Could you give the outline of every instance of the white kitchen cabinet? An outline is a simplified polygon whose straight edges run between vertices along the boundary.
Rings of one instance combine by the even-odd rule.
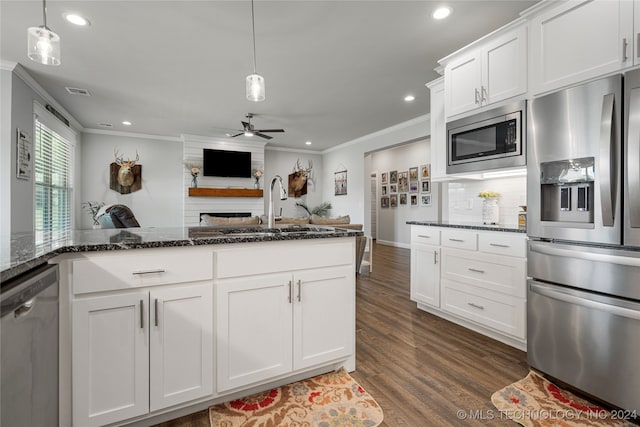
[[[119,421],[147,413],[149,409],[149,356],[148,293],[143,291],[132,291],[125,294],[93,297],[73,302],[73,347],[72,351],[73,367],[73,426],[99,426]]]
[[[423,303],[436,307],[440,307],[440,248],[435,246],[426,245],[412,244],[411,249],[410,297],[412,301]]]
[[[634,3],[629,0],[571,0],[567,2],[560,2],[532,17],[530,25],[531,29],[530,60],[532,75],[532,93],[536,95],[620,70],[634,64],[634,46],[633,27]],[[634,31],[640,31],[638,25]]]
[[[217,391],[226,391],[262,381],[288,373],[350,356],[354,351],[354,306],[355,302],[353,265],[348,266],[259,275],[225,279],[216,283],[216,326],[218,342],[217,353]]]
[[[445,112],[447,120],[454,116],[479,108],[491,105],[509,98],[524,94],[527,89],[527,28],[523,24],[513,29],[493,35],[467,50],[441,61],[445,66]]]
[[[442,77],[427,84],[430,91],[430,130],[431,128],[430,144],[431,180],[434,182],[446,179],[447,145],[444,99],[445,95],[444,86],[444,78]]]

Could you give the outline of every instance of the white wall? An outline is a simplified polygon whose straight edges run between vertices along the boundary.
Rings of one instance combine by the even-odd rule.
[[[343,144],[323,152],[323,170],[322,174],[324,200],[332,202],[334,216],[346,214],[350,214],[352,223],[362,223],[366,234],[370,234],[370,195],[369,187],[371,170],[367,170],[365,166],[365,154],[404,143],[422,140],[430,135],[430,118],[428,114]],[[348,184],[347,195],[334,196],[334,172],[347,168]]]
[[[411,206],[409,194],[421,195],[420,186],[418,193],[407,193],[407,205],[399,205],[394,208],[380,208],[380,195],[381,188],[380,177],[382,173],[392,171],[407,171],[411,168],[430,163],[430,143],[429,138],[419,141],[384,150],[378,151],[371,154],[371,169],[377,171],[378,183],[377,211],[378,217],[377,242],[408,248],[410,244],[410,227],[405,222],[410,220],[423,221],[434,221],[439,219],[439,197],[440,184],[431,182],[431,196],[432,202],[431,206],[421,206],[419,202],[417,206]]]
[[[488,179],[477,181],[468,181],[452,182],[443,184],[443,218],[451,222],[464,223],[482,223],[482,199],[477,196],[481,191],[493,191],[501,194],[498,204],[500,210],[499,223],[506,225],[518,225],[519,205],[526,205],[526,176],[514,176],[516,177]]]
[[[12,151],[11,111],[12,85],[13,74],[11,70],[0,69],[0,74],[0,237],[2,241],[2,249],[0,253],[7,254],[7,250],[9,239],[11,232],[11,193],[12,177],[15,169],[11,169],[14,162],[11,157]]]
[[[105,134],[83,133],[81,170],[83,185],[81,195],[77,203],[93,200],[108,204],[121,203],[131,208],[142,227],[169,227],[182,226],[182,187],[183,181],[182,144],[177,141],[170,141],[148,137],[135,137],[124,134]],[[140,158],[138,164],[142,165],[142,188],[135,192],[124,195],[110,189],[110,165],[114,160],[114,151],[115,147],[126,158],[136,159],[136,150]],[[82,228],[91,228],[91,218],[88,213],[82,212]]]
[[[322,180],[323,174],[323,159],[321,154],[317,152],[305,151],[300,152],[271,149],[267,147],[265,152],[264,209],[266,214],[268,207],[268,202],[269,188],[271,180],[275,175],[281,175],[286,189],[288,185],[288,175],[293,172],[296,162],[300,161],[301,166],[307,168],[310,160],[313,166],[312,171],[312,182],[308,182],[307,189],[307,194],[295,199],[291,193],[286,201],[281,201],[278,196],[277,188],[274,188],[274,211],[277,216],[282,208],[282,215],[289,217],[303,217],[307,215],[305,211],[301,208],[296,206],[296,202],[300,202],[306,204],[309,208],[313,208],[323,202],[323,184]]]

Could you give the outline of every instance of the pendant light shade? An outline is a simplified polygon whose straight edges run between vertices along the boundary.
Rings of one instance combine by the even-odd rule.
[[[246,96],[249,101],[258,102],[265,100],[265,80],[261,75],[257,74],[251,74],[246,77]]]
[[[34,61],[46,65],[60,65],[60,37],[48,28],[46,22],[46,0],[43,0],[43,25],[38,27],[32,27],[28,28],[28,57]]]
[[[259,102],[265,100],[265,82],[264,77],[256,73],[256,55],[255,30],[254,7],[254,2],[251,0],[252,22],[253,48],[253,56],[254,72],[246,77],[246,97],[248,101]]]

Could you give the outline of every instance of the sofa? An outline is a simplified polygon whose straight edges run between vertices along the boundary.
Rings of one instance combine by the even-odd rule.
[[[314,215],[310,217],[276,217],[276,226],[297,225],[310,225],[345,228],[356,230],[363,230],[363,224],[351,224],[349,215],[333,218]],[[267,219],[265,216],[239,217],[228,218],[211,216],[206,214],[202,214],[200,225],[213,226],[246,226],[263,224],[267,224]]]

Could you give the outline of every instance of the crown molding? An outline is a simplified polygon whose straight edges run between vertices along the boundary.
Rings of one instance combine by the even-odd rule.
[[[182,142],[182,138],[178,137],[138,133],[121,131],[101,129],[90,128],[86,128],[81,132],[89,134],[107,135],[111,136],[128,137],[144,139],[149,139],[166,141],[175,142]]]
[[[0,59],[0,70],[4,70],[13,71],[18,64],[19,63],[11,61]]]
[[[310,154],[322,155],[323,151],[312,150],[308,150],[296,148],[276,147],[268,146],[268,144],[265,148],[266,151],[291,152],[289,153],[293,153]]]
[[[382,136],[409,127],[425,122],[430,122],[430,114],[426,114],[404,122],[395,125],[360,137],[355,139],[324,150],[320,153],[324,154],[351,146],[366,142],[372,138]]]
[[[59,103],[33,78],[23,66],[18,63],[16,63],[13,69],[14,74],[18,77],[47,103],[53,106],[55,109],[68,118],[71,125],[76,131],[80,132],[84,131],[84,127]]]

